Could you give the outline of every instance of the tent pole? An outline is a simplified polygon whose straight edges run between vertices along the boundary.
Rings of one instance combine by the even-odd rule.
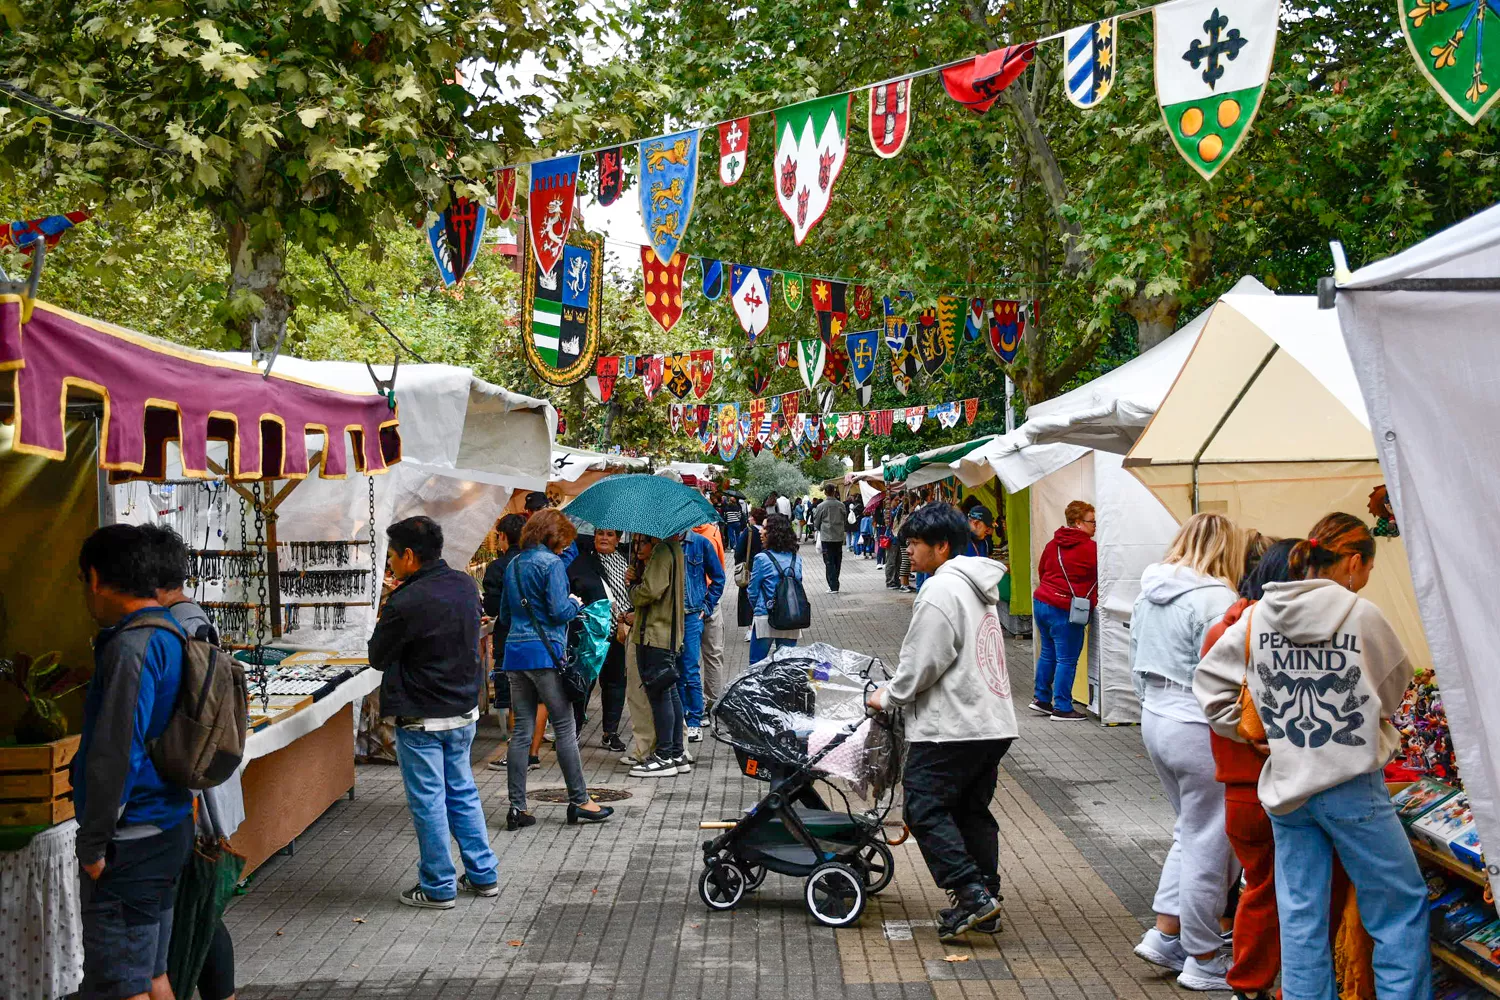
[[[1254,370],[1210,432],[1194,456],[1191,463],[1192,475],[1192,513],[1200,513],[1199,478],[1200,460],[1211,443],[1235,411],[1248,392],[1279,350],[1279,344],[1273,342],[1272,346]]]

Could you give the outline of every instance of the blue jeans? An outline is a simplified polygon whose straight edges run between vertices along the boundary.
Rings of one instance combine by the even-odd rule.
[[[1281,933],[1283,991],[1287,1000],[1333,1000],[1337,996],[1329,936],[1331,862],[1336,852],[1355,888],[1361,921],[1374,941],[1373,966],[1377,994],[1383,1000],[1427,1000],[1434,995],[1429,947],[1429,918],[1424,879],[1385,787],[1382,773],[1377,771],[1351,779],[1311,797],[1303,806],[1284,816],[1271,815],[1278,872],[1296,872],[1296,878],[1276,878],[1276,891]]]
[[[491,885],[498,881],[498,861],[491,848],[483,812],[470,765],[470,750],[477,728],[474,722],[460,729],[435,732],[395,728],[397,756],[418,841],[420,860],[418,870],[420,888],[433,900],[455,899],[457,887],[449,840],[450,834],[458,841],[465,871],[472,885]]]
[[[1036,668],[1034,697],[1038,701],[1051,704],[1057,712],[1073,711],[1072,692],[1078,659],[1082,648],[1085,626],[1068,621],[1068,612],[1038,600],[1033,602],[1033,619],[1039,648]]]
[[[679,654],[679,672],[678,689],[685,716],[685,725],[691,727],[701,726],[704,702],[701,672],[701,652],[704,623],[703,611],[687,611],[684,621],[684,635],[683,646]]]
[[[768,657],[773,646],[777,648],[797,645],[797,640],[789,638],[780,638],[762,637],[752,634],[749,653],[749,662],[752,664],[760,662]]]

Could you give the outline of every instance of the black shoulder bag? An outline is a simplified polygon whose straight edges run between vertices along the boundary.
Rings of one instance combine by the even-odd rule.
[[[677,683],[679,679],[676,649],[663,650],[645,645],[646,624],[644,618],[640,623],[640,637],[637,643],[637,667],[643,686],[650,695],[657,696]],[[678,636],[678,623],[677,614],[681,603],[674,600],[676,558],[674,553],[671,557],[671,566],[668,587],[664,597],[672,602],[672,625],[670,639]]]
[[[587,696],[589,687],[582,673],[572,660],[571,656],[566,659],[559,657],[546,636],[532,606],[520,587],[519,570],[516,571],[516,592],[521,605],[526,611],[539,639],[553,661],[562,689],[570,702],[578,702]]]

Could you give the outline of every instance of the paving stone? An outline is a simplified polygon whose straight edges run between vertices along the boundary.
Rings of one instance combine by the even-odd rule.
[[[1022,711],[1021,734],[1005,760],[992,809],[1001,823],[1004,931],[954,944],[938,943],[933,915],[949,901],[928,877],[914,841],[896,847],[893,885],[869,902],[859,926],[835,931],[818,926],[805,911],[802,881],[774,874],[733,913],[709,913],[697,896],[704,819],[730,818],[757,801],[767,787],[740,775],[731,749],[710,739],[694,746],[700,762],[691,776],[633,780],[600,745],[597,702],[584,732],[584,769],[590,786],[628,790],[610,824],[566,827],[563,806],[534,802],[538,825],[516,833],[504,833],[505,775],[482,766],[504,752],[496,726],[483,723],[474,747],[476,777],[501,865],[498,899],[462,898],[450,912],[401,907],[396,894],[414,883],[417,851],[398,772],[390,766],[360,766],[356,800],[338,803],[298,840],[295,853],[267,862],[225,916],[235,941],[242,1000],[344,1000],[348,998],[702,998],[706,1000],[947,1000],[955,998],[1167,997],[1181,991],[1132,956],[1171,836],[1172,816],[1135,728],[1053,723]],[[805,637],[867,652],[895,665],[914,598],[886,590],[873,562],[846,554],[841,594],[827,594],[816,550],[802,546],[814,624]],[[1030,642],[1010,639],[1006,654],[1018,701],[1033,686]],[[726,597],[726,656],[731,674],[744,667],[749,649],[734,621],[733,583]],[[529,780],[530,790],[564,786],[551,748]]]

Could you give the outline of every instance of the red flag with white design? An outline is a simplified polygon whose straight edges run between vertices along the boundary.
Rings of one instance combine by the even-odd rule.
[[[721,181],[725,186],[734,186],[743,175],[747,162],[747,154],[751,119],[747,117],[719,124],[720,160],[719,173]]]
[[[964,400],[964,409],[966,418],[969,425],[973,424],[977,416],[979,401],[977,397]]]

